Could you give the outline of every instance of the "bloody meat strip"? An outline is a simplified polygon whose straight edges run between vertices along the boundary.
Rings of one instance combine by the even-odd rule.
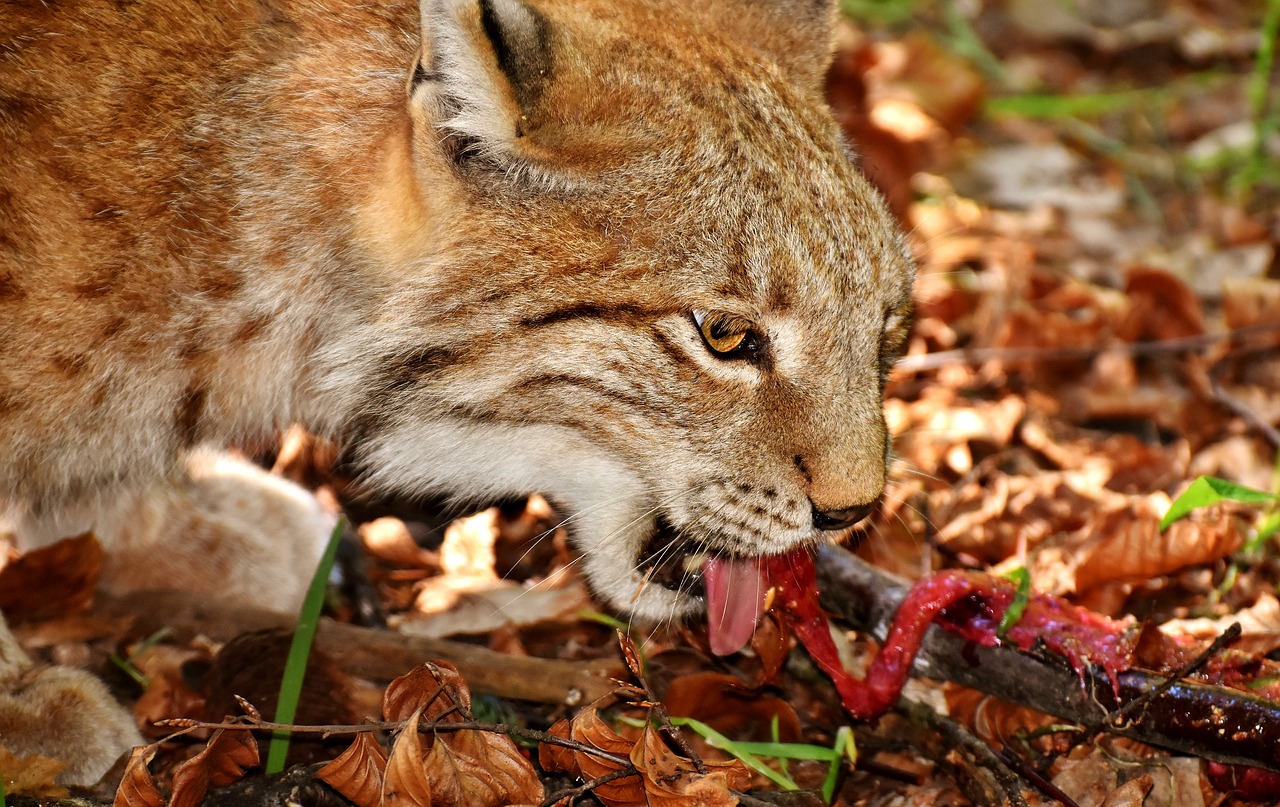
[[[942,571],[914,585],[898,610],[884,644],[862,681],[858,681],[841,665],[824,610],[819,606],[815,567],[812,555],[804,549],[764,560],[765,579],[777,590],[776,598],[796,634],[820,668],[830,676],[848,713],[856,719],[870,720],[886,712],[899,697],[926,631],[933,622],[984,646],[993,646],[1005,640],[1026,651],[1038,641],[1050,650],[1066,657],[1078,675],[1083,676],[1090,664],[1100,665],[1116,688],[1118,673],[1130,668],[1137,634],[1131,623],[1115,621],[1047,595],[1032,595],[1020,620],[1001,638],[996,631],[1001,618],[1015,597],[1016,588],[1006,580],[957,571]]]

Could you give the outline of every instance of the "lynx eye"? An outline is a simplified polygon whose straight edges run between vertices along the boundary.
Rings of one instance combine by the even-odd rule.
[[[707,347],[717,356],[730,357],[743,351],[755,352],[759,346],[759,341],[748,322],[736,316],[725,314],[694,311],[693,317]]]

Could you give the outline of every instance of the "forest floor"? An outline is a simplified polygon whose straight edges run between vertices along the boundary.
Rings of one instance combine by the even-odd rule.
[[[1280,546],[1267,534],[1280,525],[1274,505],[1221,502],[1161,531],[1170,502],[1202,475],[1269,492],[1280,489],[1280,88],[1263,22],[1280,4],[1220,0],[1011,0],[1007,2],[848,0],[828,95],[850,141],[906,228],[919,261],[915,325],[886,397],[896,457],[884,505],[853,540],[860,558],[908,582],[951,568],[1002,575],[1142,631],[1148,669],[1167,676],[1238,621],[1231,664],[1195,663],[1192,677],[1275,697],[1280,647]],[[1020,705],[954,682],[919,680],[907,692],[947,720],[901,708],[870,724],[849,721],[834,690],[775,617],[768,617],[748,652],[716,659],[697,626],[635,633],[645,681],[627,673],[616,628],[628,628],[592,611],[551,508],[537,497],[453,521],[417,513],[360,520],[354,530],[369,557],[346,576],[368,582],[363,594],[337,596],[331,611],[341,624],[383,613],[396,632],[325,623],[294,724],[341,726],[381,713],[386,721],[440,721],[412,750],[398,740],[390,762],[374,734],[336,731],[333,742],[295,749],[292,761],[328,760],[348,746],[346,766],[327,776],[358,804],[415,804],[433,787],[435,803],[539,803],[561,792],[563,805],[821,804],[824,782],[835,805],[954,805],[976,803],[1182,806],[1278,802],[1280,782],[1222,762],[1249,758],[1258,727],[1209,747],[1173,750],[1069,722],[1049,703]],[[288,631],[242,632],[287,627],[267,616],[151,604],[152,622],[128,620],[93,598],[82,582],[59,614],[35,614],[14,630],[45,659],[92,666],[117,651],[151,682],[146,694],[119,674],[113,683],[142,721],[178,717],[209,721],[244,712],[233,693],[272,715]],[[222,789],[254,765],[237,730],[215,736],[202,727],[156,748],[150,774],[167,790],[177,767]],[[0,572],[11,622],[23,589],[45,584],[15,577],[12,565]],[[764,763],[773,776],[732,761],[703,724]],[[877,645],[864,633],[847,631],[846,657],[865,662]],[[680,729],[663,734],[645,727],[657,700]],[[160,804],[141,787],[115,796],[117,805]],[[514,740],[476,728],[476,720],[525,730]],[[453,667],[411,670],[425,653],[451,660]],[[226,803],[270,803],[268,797],[238,790]],[[344,803],[309,780],[312,803]],[[537,743],[548,727],[577,745]],[[300,477],[308,463],[286,455],[284,468]],[[1157,634],[1174,644],[1153,652],[1147,643]]]

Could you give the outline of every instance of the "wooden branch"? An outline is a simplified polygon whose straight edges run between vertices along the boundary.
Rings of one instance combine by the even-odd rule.
[[[930,629],[915,662],[913,674],[963,684],[988,694],[1084,725],[1094,725],[1117,709],[1167,683],[1164,677],[1136,669],[1119,674],[1120,694],[1118,702],[1105,676],[1091,673],[1083,681],[1059,658],[1043,658],[1005,646],[984,649],[936,626]],[[1198,757],[1223,762],[1280,770],[1280,704],[1239,690],[1182,681],[1173,684],[1123,726],[1103,724],[1105,730]],[[883,641],[898,605],[906,595],[907,584],[863,562],[844,549],[821,546],[817,563],[822,604],[857,629]]]
[[[576,706],[610,695],[614,688],[611,678],[626,676],[621,660],[567,661],[505,655],[480,646],[441,639],[403,636],[391,630],[364,628],[323,619],[317,635],[317,643],[347,674],[377,681],[389,681],[428,660],[444,660],[456,666],[472,691],[517,700]],[[295,618],[268,611],[197,600],[181,592],[143,592],[120,597],[100,596],[95,612],[111,619],[129,620],[134,631],[143,636],[167,627],[180,642],[201,634],[222,643],[244,632],[272,628],[292,628]]]

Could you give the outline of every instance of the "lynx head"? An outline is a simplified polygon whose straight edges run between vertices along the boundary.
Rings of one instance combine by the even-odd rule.
[[[542,491],[564,512],[591,587],[607,602],[645,617],[667,618],[697,611],[709,598],[717,649],[741,643],[757,616],[759,576],[750,560],[825,539],[861,520],[882,493],[889,446],[881,405],[885,377],[903,342],[913,269],[895,224],[855,166],[824,104],[820,82],[829,58],[832,8],[823,0],[424,0],[422,51],[408,91],[417,214],[408,275],[377,322],[356,432],[373,482],[405,490],[444,489],[466,499]]]

